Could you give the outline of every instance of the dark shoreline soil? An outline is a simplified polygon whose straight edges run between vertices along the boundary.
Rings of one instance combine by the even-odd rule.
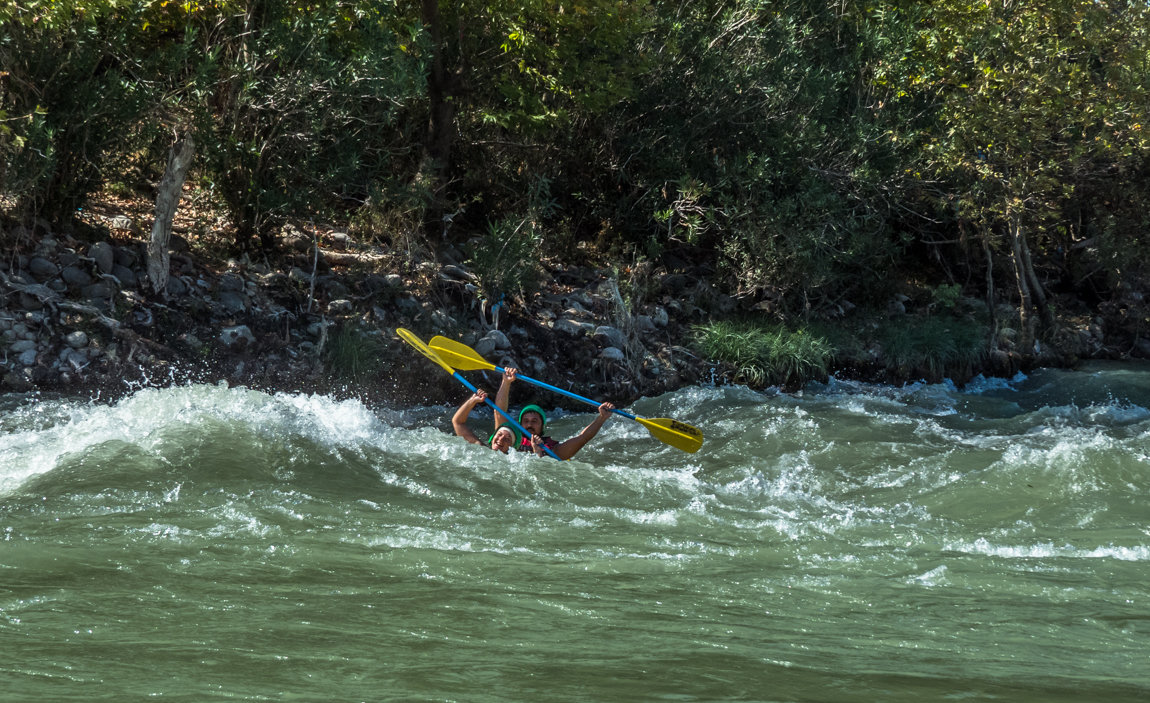
[[[462,341],[499,366],[516,366],[538,380],[621,405],[699,383],[739,381],[738,368],[701,358],[690,337],[693,325],[740,314],[740,303],[721,293],[700,272],[653,270],[626,303],[611,270],[555,264],[546,267],[537,294],[494,307],[481,298],[476,278],[451,250],[434,259],[413,261],[377,248],[359,247],[344,233],[331,230],[310,236],[285,227],[275,261],[266,255],[216,261],[182,237],[175,237],[170,280],[164,295],[152,295],[146,275],[144,238],[128,223],[107,216],[108,229],[82,227],[70,232],[17,228],[0,236],[15,244],[0,263],[0,367],[3,392],[49,391],[112,400],[144,386],[225,382],[257,389],[356,397],[379,407],[458,403],[467,393],[458,382],[398,339],[394,328],[407,327],[425,340],[438,333]],[[1036,366],[1070,367],[1082,359],[1150,358],[1150,343],[1140,337],[1145,310],[1129,304],[1108,318],[1101,311],[1060,320],[1058,331],[1032,355],[1011,350],[1008,339],[980,365],[953,370],[959,384],[978,374],[1005,376]],[[915,368],[892,373],[879,352],[859,360],[847,360],[831,371],[840,377],[890,383],[917,380]],[[576,409],[560,395],[523,389],[521,401]],[[474,370],[465,375],[478,385],[493,390],[499,379]],[[904,309],[886,315],[914,315]]]

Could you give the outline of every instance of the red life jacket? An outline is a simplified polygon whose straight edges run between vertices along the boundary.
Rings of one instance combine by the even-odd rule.
[[[519,451],[533,452],[534,450],[530,437],[523,437],[523,439],[517,449]],[[558,446],[558,442],[549,437],[543,437],[542,442],[544,445],[553,450]]]

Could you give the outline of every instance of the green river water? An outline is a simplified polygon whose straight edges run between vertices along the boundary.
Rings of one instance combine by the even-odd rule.
[[[21,395],[0,396],[0,701],[956,701],[1146,701],[1150,687],[1150,368],[1110,364],[974,384],[961,391],[947,385],[873,386],[837,382],[788,396],[733,387],[687,389],[631,406],[640,416],[676,418],[702,428],[707,442],[692,456],[663,445],[638,424],[618,417],[572,462],[498,455],[449,435],[451,407],[380,410],[355,401],[206,385],[139,390],[115,403]],[[591,415],[556,413],[550,432],[561,439],[581,429]]]

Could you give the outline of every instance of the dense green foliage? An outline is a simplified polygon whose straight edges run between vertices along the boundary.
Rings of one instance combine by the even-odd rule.
[[[719,321],[697,326],[695,330],[694,344],[706,358],[731,364],[736,370],[736,379],[757,387],[770,384],[794,386],[813,378],[827,377],[834,351],[828,339],[805,330],[791,331],[779,325],[762,325],[752,322]]]
[[[1136,0],[938,0],[784,0],[441,2],[234,0],[0,0],[0,190],[13,217],[62,219],[109,183],[154,183],[174,131],[193,131],[198,146],[193,179],[227,208],[240,247],[270,246],[279,222],[320,215],[348,220],[360,235],[416,254],[457,245],[483,270],[485,295],[529,293],[537,257],[575,254],[577,242],[592,241],[592,255],[651,261],[670,270],[698,264],[729,293],[782,319],[811,318],[864,306],[881,307],[910,280],[925,297],[947,284],[987,300],[992,316],[1007,302],[1019,313],[996,324],[1020,328],[1024,346],[1051,324],[1054,294],[1065,291],[1096,302],[1117,299],[1144,274],[1150,246],[1150,7]],[[502,268],[495,263],[509,252],[530,262]]]

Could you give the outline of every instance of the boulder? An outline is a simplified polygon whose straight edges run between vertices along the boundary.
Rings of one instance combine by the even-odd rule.
[[[603,348],[599,355],[604,360],[620,362],[625,361],[625,353],[620,349],[613,346]]]
[[[112,273],[115,263],[115,250],[109,243],[101,241],[94,244],[88,249],[88,256],[94,260],[98,270],[102,273]]]
[[[240,313],[245,311],[248,306],[248,301],[246,296],[241,293],[230,291],[222,291],[217,296],[217,300],[229,313]]]
[[[93,280],[90,274],[77,266],[65,266],[61,272],[61,276],[66,284],[71,288],[81,288],[92,284]]]
[[[80,349],[88,346],[90,340],[85,332],[81,330],[76,330],[66,335],[64,340],[67,345],[73,349]]]
[[[239,325],[222,328],[220,335],[220,342],[229,348],[238,349],[243,349],[254,344],[256,340],[249,327],[245,325]]]
[[[605,347],[614,347],[621,348],[626,346],[626,338],[622,331],[617,328],[612,326],[603,325],[595,328],[593,334],[593,339],[598,343]]]
[[[505,334],[498,330],[492,330],[475,343],[475,351],[481,356],[486,358],[498,351],[510,349],[511,345],[509,340]]]
[[[60,273],[59,269],[56,264],[42,257],[32,257],[28,263],[28,271],[38,282],[43,282],[53,278]]]
[[[553,330],[574,336],[580,336],[594,332],[595,328],[594,324],[579,321],[569,318],[563,318],[554,322]]]
[[[330,301],[327,307],[328,313],[332,315],[347,315],[354,312],[354,307],[351,301],[343,298]]]
[[[112,273],[120,282],[121,285],[126,288],[135,288],[138,284],[138,278],[136,274],[132,269],[116,263],[113,268]]]
[[[243,278],[236,274],[232,273],[225,273],[219,279],[217,286],[218,290],[222,292],[243,292],[245,288]]]
[[[115,292],[111,284],[105,281],[98,281],[89,285],[83,286],[81,293],[83,297],[91,299],[101,299],[111,297]]]

